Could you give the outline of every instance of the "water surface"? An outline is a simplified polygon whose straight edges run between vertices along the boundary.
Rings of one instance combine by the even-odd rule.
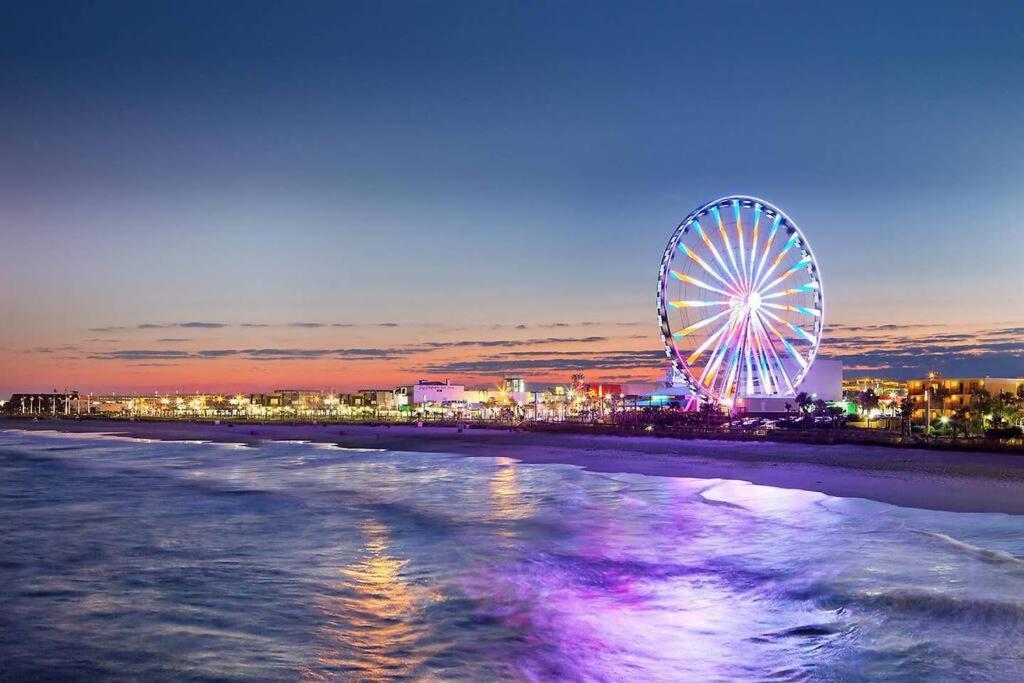
[[[352,450],[302,443],[273,443],[254,448],[216,444],[149,442],[112,438],[0,431],[0,678],[349,679],[660,681],[677,680],[1016,680],[1024,667],[1024,521],[1017,516],[931,512],[737,482],[591,473],[568,465],[521,465],[510,459]]]

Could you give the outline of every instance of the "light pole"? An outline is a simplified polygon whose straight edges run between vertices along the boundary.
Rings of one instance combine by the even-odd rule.
[[[925,392],[926,407],[925,414],[925,435],[926,437],[930,436],[930,423],[931,401],[931,393],[930,389],[926,389]]]

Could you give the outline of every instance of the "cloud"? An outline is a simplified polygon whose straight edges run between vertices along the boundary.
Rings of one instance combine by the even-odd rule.
[[[389,322],[386,322],[382,323],[378,323],[378,327],[383,327],[390,328],[399,327],[399,323]]]
[[[155,340],[160,343],[184,343],[192,340],[189,338],[180,338],[166,337]]]
[[[141,360],[158,358],[169,359],[181,359],[190,357],[189,352],[177,350],[120,350],[101,353],[90,355],[88,358],[102,360]]]
[[[135,360],[147,358],[168,358],[205,360],[234,357],[250,360],[273,360],[333,358],[344,360],[376,360],[391,359],[451,349],[472,348],[516,348],[551,345],[588,344],[606,341],[607,337],[597,336],[582,337],[554,337],[512,340],[469,340],[420,343],[398,348],[391,347],[379,348],[286,348],[206,349],[197,351],[158,349],[132,349],[95,353],[89,358],[101,360]],[[163,338],[169,342],[174,338]]]
[[[88,331],[95,332],[106,332],[125,331],[134,329],[139,330],[166,329],[175,328],[216,329],[230,327],[225,323],[193,321],[192,322],[170,323],[144,323],[133,326],[135,327],[123,326],[112,326],[88,328]]]
[[[446,342],[426,342],[413,347],[422,350],[433,350],[450,348],[477,347],[485,348],[530,346],[560,344],[586,344],[606,341],[607,337],[599,336],[591,336],[587,337],[555,337],[514,340],[469,340]]]
[[[294,322],[288,324],[289,327],[298,328],[322,328],[327,326],[326,324],[313,322]]]
[[[561,373],[591,370],[650,370],[662,367],[667,360],[662,350],[642,351],[621,351],[593,354],[586,356],[555,356],[547,358],[507,358],[427,363],[420,369],[426,372],[477,375],[496,375],[531,371],[538,373]]]
[[[61,352],[67,352],[78,351],[80,347],[73,345],[66,345],[62,346],[54,347],[41,346],[43,347],[38,347],[32,350],[33,353],[44,354],[49,354]]]
[[[1024,336],[1024,327],[1012,327],[1010,328],[1005,328],[988,331],[983,334],[988,336]]]
[[[218,358],[238,355],[239,351],[231,349],[223,349],[221,350],[204,350],[198,351],[195,355],[201,358]]]
[[[822,348],[843,362],[848,374],[852,372],[866,372],[901,379],[920,377],[932,371],[938,371],[949,376],[1024,376],[1024,335],[1016,334],[1017,328],[931,333],[920,330],[939,326],[899,326],[901,335],[883,334],[894,325],[869,326],[864,335],[826,338]]]
[[[839,323],[825,324],[825,331],[830,332],[853,331],[853,332],[876,331],[891,331],[934,328],[947,326],[945,323],[919,324],[893,324],[859,325],[851,325]]]

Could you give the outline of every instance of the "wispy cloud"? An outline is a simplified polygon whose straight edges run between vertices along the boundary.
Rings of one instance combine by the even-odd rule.
[[[233,349],[207,349],[195,351],[160,349],[135,349],[107,351],[92,354],[89,358],[104,360],[128,360],[146,358],[209,359],[240,357],[252,360],[333,358],[350,360],[387,359],[458,348],[506,348],[576,344],[590,344],[605,341],[606,337],[590,336],[586,337],[553,337],[515,340],[471,340],[428,342],[401,347],[363,348],[255,348]]]
[[[104,360],[138,360],[160,358],[167,359],[171,358],[176,359],[190,358],[190,353],[186,351],[172,350],[132,349],[127,349],[93,354],[89,356],[91,359]]]
[[[610,370],[625,370],[652,371],[665,364],[665,355],[663,351],[617,351],[576,356],[561,355],[544,358],[506,358],[460,361],[445,361],[425,364],[421,369],[426,372],[474,375],[496,375],[531,371],[537,373],[563,373],[577,371]]]

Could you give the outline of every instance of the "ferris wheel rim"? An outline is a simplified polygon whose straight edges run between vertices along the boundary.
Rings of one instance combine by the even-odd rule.
[[[772,202],[756,196],[733,194],[719,197],[701,204],[693,210],[676,226],[666,246],[659,271],[657,297],[658,316],[662,339],[665,351],[673,367],[684,379],[689,388],[696,394],[717,402],[724,402],[719,393],[701,386],[700,378],[695,377],[690,366],[681,356],[679,346],[674,342],[672,322],[669,317],[669,304],[666,290],[669,283],[669,275],[679,243],[690,227],[697,219],[719,206],[756,207],[760,207],[763,214],[776,216],[798,239],[799,247],[806,256],[808,269],[816,285],[815,301],[819,322],[815,324],[813,341],[807,352],[806,364],[796,374],[792,383],[787,380],[792,393],[775,392],[771,395],[781,398],[795,395],[800,385],[805,379],[818,354],[824,330],[825,310],[824,284],[818,260],[802,229],[788,214]],[[763,281],[757,284],[751,283],[752,288],[763,286]],[[734,256],[729,244],[730,260]],[[735,389],[739,397],[739,386]],[[741,252],[744,246],[741,241]]]

